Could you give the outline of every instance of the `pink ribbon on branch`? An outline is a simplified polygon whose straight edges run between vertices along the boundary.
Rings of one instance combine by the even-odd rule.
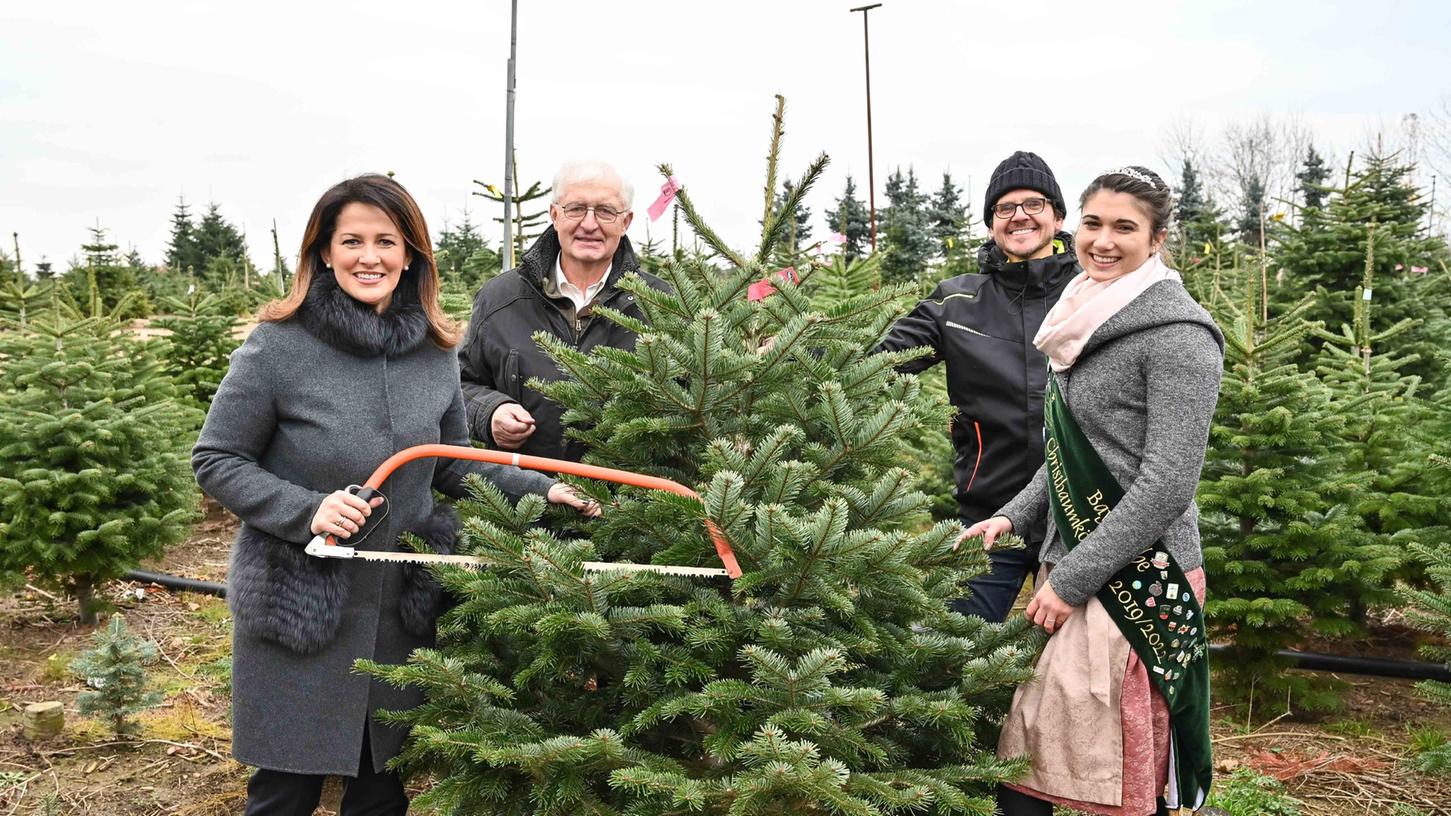
[[[776,291],[769,278],[754,283],[749,286],[747,295],[749,301],[760,301]],[[794,267],[787,267],[776,272],[774,276],[779,277],[783,280],[795,284],[800,282]]]
[[[663,214],[682,186],[674,176],[670,176],[662,186],[660,196],[648,207],[648,214],[652,222],[657,220]]]

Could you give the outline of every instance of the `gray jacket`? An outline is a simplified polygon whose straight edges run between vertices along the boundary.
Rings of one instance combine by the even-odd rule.
[[[1049,512],[1045,464],[1022,491],[995,514],[1011,519],[1015,530],[1028,528],[1032,520],[1047,516],[1049,528],[1041,554],[1042,561],[1054,564],[1050,582],[1062,600],[1075,607],[1086,602],[1117,572],[1157,540],[1163,542],[1185,572],[1202,565],[1197,508],[1194,501],[1223,370],[1223,336],[1207,312],[1197,304],[1178,281],[1162,281],[1149,287],[1094,332],[1074,366],[1055,377],[1078,424],[1126,493],[1121,501],[1106,515],[1096,530],[1068,552]]]
[[[330,274],[315,280],[307,300],[293,320],[261,324],[233,355],[192,455],[199,486],[242,520],[228,576],[228,600],[233,612],[233,755],[245,764],[295,773],[358,775],[364,725],[370,729],[373,768],[379,769],[398,752],[404,732],[372,722],[374,711],[412,707],[422,700],[419,691],[394,689],[352,670],[358,657],[399,664],[417,647],[431,645],[437,590],[426,573],[397,565],[317,559],[303,554],[313,514],[328,492],[363,482],[377,465],[402,448],[425,443],[469,444],[455,355],[428,340],[420,306],[405,295],[412,282],[404,278],[387,313],[381,316],[341,292]],[[478,471],[512,496],[546,492],[554,481],[540,474],[489,465],[423,459],[398,469],[383,487],[390,513],[360,547],[396,551],[400,532],[419,531],[436,546],[448,547],[452,537],[446,516],[435,511],[432,490],[458,495],[464,473]]]

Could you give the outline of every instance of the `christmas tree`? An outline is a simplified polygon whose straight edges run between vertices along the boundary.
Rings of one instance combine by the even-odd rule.
[[[1444,272],[1449,253],[1443,239],[1426,235],[1424,225],[1428,202],[1409,181],[1413,168],[1400,162],[1398,155],[1375,151],[1365,157],[1354,172],[1347,172],[1344,186],[1330,191],[1324,211],[1306,209],[1299,224],[1277,230],[1280,247],[1274,258],[1282,285],[1274,298],[1281,307],[1296,302],[1309,291],[1319,295],[1305,316],[1334,330],[1354,322],[1356,288],[1363,279],[1371,230],[1376,234],[1373,261],[1375,311],[1370,331],[1378,332],[1412,317],[1420,322],[1399,334],[1385,350],[1418,358],[1405,367],[1404,373],[1418,375],[1432,392],[1451,384],[1451,370],[1444,351],[1451,346],[1451,322],[1445,306],[1451,302],[1451,277]],[[1319,348],[1319,339],[1309,345]]]
[[[882,259],[881,272],[883,280],[890,283],[919,282],[928,277],[928,266],[937,248],[928,207],[929,199],[919,188],[915,172],[910,166],[905,177],[899,168],[888,177],[885,193],[889,202],[882,219]]]
[[[1418,542],[1412,543],[1409,547],[1417,559],[1423,563],[1432,582],[1431,589],[1404,588],[1401,592],[1402,599],[1410,607],[1406,617],[1412,625],[1443,638],[1451,637],[1451,548],[1444,539],[1435,545]],[[1416,762],[1422,772],[1443,774],[1451,772],[1451,741],[1418,755]],[[1427,698],[1451,706],[1451,684],[1427,679],[1417,686]],[[1421,647],[1424,657],[1451,666],[1451,648],[1432,644]],[[1451,459],[1434,454],[1429,458],[1442,476],[1451,474]]]
[[[978,220],[973,216],[971,207],[961,197],[961,192],[948,172],[943,172],[942,187],[931,197],[929,214],[931,231],[940,253],[940,263],[928,280],[934,285],[939,281],[959,275],[978,272],[976,252],[979,244],[975,231]]]
[[[198,500],[188,458],[199,415],[176,401],[176,390],[150,345],[139,342],[121,328],[115,312],[83,318],[53,295],[52,307],[22,328],[10,324],[0,334],[0,463],[0,577],[21,578],[61,588],[76,596],[83,623],[96,620],[95,588],[182,538]],[[116,309],[124,314],[128,304],[123,301]]]
[[[830,229],[845,236],[844,252],[849,260],[864,256],[872,252],[869,240],[871,233],[871,218],[867,205],[858,198],[856,186],[852,177],[847,175],[843,194],[836,201],[836,207],[826,212],[827,223]]]
[[[1322,209],[1329,190],[1325,185],[1330,173],[1323,158],[1311,144],[1307,149],[1306,157],[1300,171],[1296,174],[1301,200],[1305,211]]]
[[[205,268],[207,259],[202,255],[197,243],[197,228],[188,205],[183,197],[179,197],[177,206],[172,215],[172,227],[166,250],[165,263],[170,270],[181,275],[194,275]]]
[[[435,256],[443,289],[449,293],[465,295],[469,304],[482,284],[500,272],[501,260],[499,254],[492,250],[471,221],[469,211],[465,208],[462,222],[454,228],[446,224],[437,241]]]
[[[163,298],[158,305],[168,313],[152,322],[155,326],[169,331],[161,355],[166,364],[167,373],[184,395],[183,402],[205,413],[228,367],[230,354],[241,344],[233,332],[239,322],[229,305],[221,296],[214,294],[204,295],[194,289],[184,298]]]
[[[1323,343],[1317,367],[1322,379],[1332,391],[1334,408],[1345,420],[1342,433],[1347,470],[1362,473],[1365,486],[1351,508],[1372,532],[1389,537],[1395,543],[1414,540],[1451,544],[1451,497],[1436,484],[1437,474],[1426,467],[1426,456],[1448,430],[1443,409],[1423,399],[1421,378],[1403,372],[1418,360],[1418,355],[1390,353],[1399,337],[1416,326],[1418,321],[1409,317],[1379,331],[1374,330],[1377,233],[1373,224],[1369,232],[1363,279],[1353,298],[1353,324],[1342,325],[1338,333],[1316,330]]]
[[[1313,375],[1297,368],[1309,299],[1280,315],[1266,319],[1258,274],[1244,274],[1240,305],[1226,305],[1220,319],[1226,338],[1226,368],[1198,495],[1206,571],[1213,579],[1205,610],[1215,638],[1232,638],[1230,657],[1215,662],[1223,674],[1218,689],[1253,701],[1256,712],[1275,714],[1287,706],[1316,710],[1335,707],[1334,683],[1324,678],[1289,674],[1276,652],[1297,643],[1305,630],[1341,637],[1358,631],[1353,611],[1386,596],[1385,577],[1398,563],[1399,551],[1367,532],[1353,508],[1361,489],[1361,476],[1347,472],[1342,441],[1344,418],[1337,411],[1328,388]]]
[[[91,238],[82,246],[83,260],[73,260],[64,280],[77,294],[85,293],[88,300],[93,292],[100,306],[122,318],[139,317],[149,313],[149,305],[141,294],[139,281],[135,270],[128,266],[119,255],[119,245],[112,242],[106,229],[98,225],[88,229]]]
[[[947,610],[987,560],[972,542],[954,551],[960,524],[925,522],[913,475],[899,466],[907,434],[942,417],[915,379],[893,369],[916,352],[867,355],[914,290],[884,286],[816,310],[806,290],[772,274],[769,233],[755,253],[741,253],[720,242],[682,190],[681,209],[695,232],[729,267],[667,258],[659,268],[674,292],[661,293],[630,276],[620,284],[637,298],[648,321],[602,312],[641,333],[635,350],[603,349],[589,355],[538,336],[572,378],[542,387],[568,407],[569,432],[591,446],[587,461],[663,476],[698,488],[702,500],[587,484],[610,507],[600,521],[566,539],[536,525],[544,504],[528,498],[515,508],[481,483],[465,514],[465,547],[496,564],[485,572],[448,572],[442,579],[461,602],[440,624],[441,645],[401,667],[369,667],[387,680],[426,688],[428,703],[391,719],[414,726],[404,763],[430,771],[436,784],[416,804],[443,812],[514,814],[781,814],[992,813],[992,787],[1023,767],[994,758],[995,730],[1015,684],[1030,677],[1037,643],[1023,618],[995,626]],[[717,556],[701,523],[708,518],[725,531],[745,574],[717,584],[649,573],[582,573],[585,558],[710,566]],[[751,285],[769,278],[776,292],[753,300]],[[798,190],[810,186],[823,161],[802,176]]]
[[[511,210],[510,218],[513,247],[501,247],[499,254],[502,268],[509,269],[518,264],[527,248],[544,231],[549,213],[549,200],[534,204],[530,203],[547,197],[552,191],[552,187],[544,187],[542,183],[537,181],[521,192],[516,185],[508,199]],[[494,185],[480,180],[473,180],[480,188],[472,194],[501,204],[505,203],[506,197],[503,191]],[[544,208],[526,213],[523,206],[527,204]],[[513,177],[516,181],[519,177],[516,158],[513,165]],[[502,224],[504,218],[493,218],[494,222]]]
[[[137,639],[128,629],[121,614],[114,614],[105,628],[97,631],[93,637],[94,647],[71,662],[71,671],[84,678],[90,689],[78,695],[77,710],[84,716],[98,715],[107,722],[118,738],[140,732],[139,724],[132,719],[133,714],[160,704],[164,696],[159,692],[146,690],[145,666],[156,659],[158,650],[154,643]]]
[[[1222,252],[1226,228],[1223,222],[1223,215],[1205,186],[1191,159],[1186,158],[1183,163],[1179,187],[1176,192],[1173,251],[1183,273],[1197,272],[1200,267],[1217,262]]]

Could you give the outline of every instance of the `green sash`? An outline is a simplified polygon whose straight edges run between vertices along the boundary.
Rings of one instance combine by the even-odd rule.
[[[1167,701],[1171,719],[1170,806],[1200,808],[1207,794],[1212,774],[1209,710],[1210,692],[1207,642],[1201,606],[1179,565],[1161,544],[1156,542],[1115,575],[1096,595],[1148,670],[1148,676]],[[1125,493],[1081,430],[1063,398],[1056,376],[1051,375],[1044,408],[1050,503],[1058,532],[1068,549],[1087,538]]]

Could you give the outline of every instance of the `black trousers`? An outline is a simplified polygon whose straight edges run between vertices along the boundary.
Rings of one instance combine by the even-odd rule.
[[[249,780],[245,816],[312,816],[319,802],[325,776],[291,773],[259,768]],[[340,816],[401,816],[407,812],[409,803],[400,777],[393,771],[374,772],[368,732],[365,726],[358,778],[345,777]]]
[[[998,792],[998,813],[1002,816],[1052,816],[1053,807],[1051,803],[999,785]],[[1145,816],[1168,816],[1168,810],[1164,798],[1158,797],[1155,812]]]
[[[1022,550],[995,550],[989,553],[990,570],[969,580],[970,597],[949,602],[950,607],[964,615],[978,617],[990,622],[1002,622],[1006,619],[1026,580],[1033,576],[1036,586],[1036,574],[1040,565],[1038,558],[1040,545],[1032,545]],[[971,526],[965,520],[964,526]]]

